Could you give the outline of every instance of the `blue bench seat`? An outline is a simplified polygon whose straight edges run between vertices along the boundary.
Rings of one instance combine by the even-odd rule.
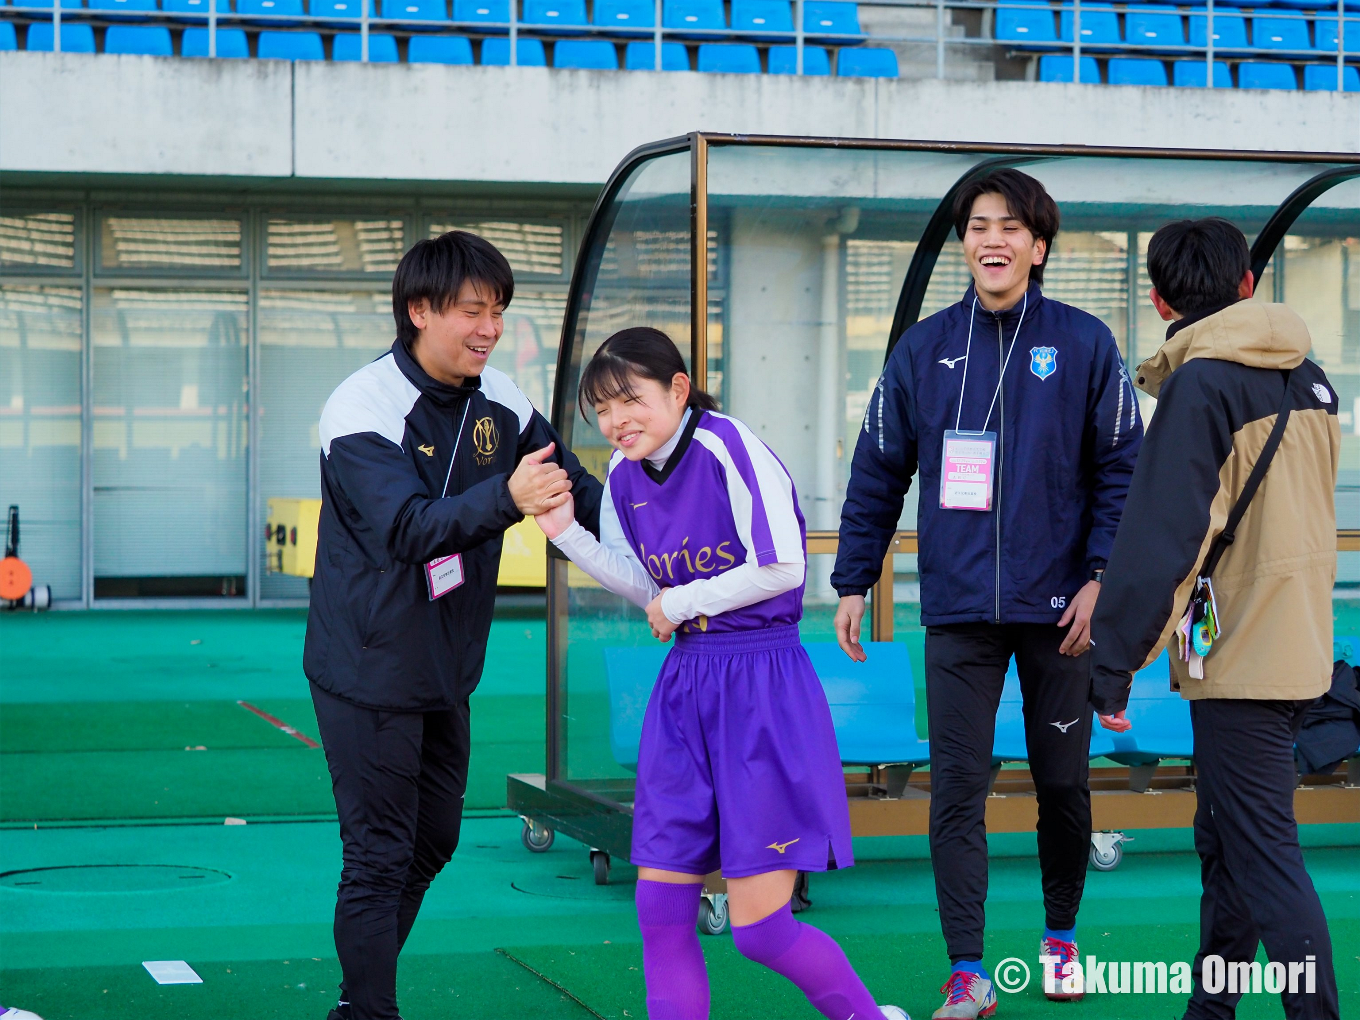
[[[655,70],[655,47],[654,42],[633,41],[628,43],[625,49],[625,69],[630,70]],[[668,41],[662,43],[662,71],[689,71],[690,67],[687,49],[683,43]]]
[[[408,42],[408,63],[428,63],[452,65],[470,65],[474,63],[472,48],[469,40],[465,37],[446,35],[413,35]]]
[[[651,33],[655,26],[655,5],[649,0],[596,0],[593,9],[593,23],[596,27],[616,34],[630,35]]]
[[[774,74],[796,75],[797,61],[796,46],[770,46],[768,53],[768,73]],[[830,76],[830,62],[826,48],[814,46],[804,46],[803,51],[804,64],[803,71],[804,76]]]
[[[705,43],[698,46],[697,67],[699,72],[715,73],[760,74],[761,70],[759,54],[754,45],[735,43]]]
[[[517,65],[527,67],[547,67],[547,62],[545,49],[541,40],[521,37],[517,39],[516,53]],[[481,54],[481,65],[486,66],[508,66],[510,51],[508,37],[483,39]]]
[[[1238,84],[1240,88],[1291,90],[1297,89],[1298,83],[1293,66],[1281,63],[1268,63],[1244,62],[1238,65]]]
[[[249,47],[245,31],[238,28],[224,28],[218,27],[216,35],[216,57],[220,59],[238,59],[249,58]],[[189,27],[184,30],[181,42],[181,56],[192,58],[205,58],[209,56],[209,32],[207,28]]]
[[[1173,63],[1173,85],[1185,87],[1206,87],[1206,62],[1202,60],[1180,60]],[[1215,88],[1232,88],[1233,84],[1229,68],[1226,62],[1214,61],[1213,82]]]
[[[174,56],[172,39],[168,28],[164,26],[136,25],[112,25],[105,30],[105,53],[118,54],[164,56]]]
[[[899,73],[897,55],[892,49],[862,46],[840,48],[837,52],[836,61],[836,72],[838,76],[848,77],[897,78]]]
[[[370,33],[368,61],[374,63],[398,63],[398,53],[396,39],[392,35]],[[361,61],[362,48],[360,32],[336,33],[333,42],[333,61]]]
[[[577,40],[562,40],[555,44],[553,66],[559,68],[618,70],[618,61],[617,52],[613,43],[603,40]]]
[[[313,32],[295,32],[263,31],[258,35],[257,47],[258,57],[262,59],[309,60],[324,60],[324,50],[320,34]]]
[[[1308,65],[1304,67],[1304,89],[1308,91],[1337,91],[1336,64],[1329,65]],[[1346,65],[1343,70],[1344,91],[1349,92],[1360,91],[1360,71],[1353,65]]]
[[[78,53],[96,53],[93,29],[89,24],[63,23],[61,31],[61,52]],[[29,24],[26,47],[27,51],[50,51],[54,50],[53,39],[53,25],[48,21]]]
[[[1049,54],[1041,57],[1039,63],[1039,80],[1046,82],[1073,82],[1073,56],[1060,54]],[[1080,82],[1089,84],[1101,82],[1098,66],[1094,58],[1089,56],[1082,56],[1080,68]]]
[[[833,643],[804,643],[805,647],[827,695],[843,765],[923,765],[929,762],[929,743],[917,738],[915,726],[915,695],[908,648],[898,642],[869,642],[864,645],[869,661],[855,664]],[[669,646],[641,646],[604,649],[609,698],[611,754],[620,766],[636,771],[639,742],[647,703]]]

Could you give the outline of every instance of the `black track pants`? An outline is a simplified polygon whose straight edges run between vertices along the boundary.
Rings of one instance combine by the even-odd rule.
[[[1231,1020],[1241,994],[1208,993],[1202,985],[1202,962],[1207,955],[1220,955],[1227,963],[1255,961],[1259,941],[1271,962],[1306,964],[1309,955],[1315,957],[1315,991],[1308,995],[1301,980],[1296,993],[1282,993],[1284,1015],[1291,1020],[1334,1020],[1340,1015],[1328,925],[1302,857],[1294,812],[1294,792],[1297,782],[1293,745],[1310,702],[1217,699],[1190,701],[1194,737],[1197,805],[1193,831],[1202,869],[1201,944],[1193,965],[1194,988],[1185,1017]]]
[[[1060,930],[1074,927],[1084,887],[1091,832],[1089,753],[1091,723],[1089,653],[1073,658],[1057,651],[1068,629],[1046,624],[957,624],[927,628],[925,651],[931,762],[930,843],[942,929],[950,959],[982,959],[988,872],[985,812],[997,712],[1010,658],[1015,656],[1023,698],[1027,748],[1038,801],[1038,845],[1047,927]]]
[[[427,888],[456,850],[467,777],[470,739],[468,702],[448,710],[420,713],[397,713],[360,707],[327,694],[313,684],[311,689],[335,795],[343,846],[343,863],[334,923],[335,944],[342,970],[341,999],[350,1001],[353,1020],[397,1020],[396,975],[398,954],[414,922]]]

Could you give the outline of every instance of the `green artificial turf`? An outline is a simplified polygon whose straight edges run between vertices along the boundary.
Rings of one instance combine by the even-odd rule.
[[[335,812],[323,755],[238,705],[244,700],[312,739],[320,740],[301,660],[306,617],[302,611],[152,612],[22,614],[0,615],[0,823],[225,817],[291,817]],[[483,681],[472,700],[473,746],[465,807],[476,810],[505,808],[507,773],[543,771],[545,627],[541,618],[508,612],[494,620]]]
[[[141,965],[0,971],[0,1003],[18,1003],[48,1020],[106,1020],[135,1017],[139,1020],[321,1020],[335,1003],[340,968],[334,958],[189,962],[203,980],[203,984],[159,986]],[[567,995],[497,952],[404,956],[400,962],[398,994],[406,1020],[432,1020],[444,1017],[531,1020],[586,1020],[591,1014]]]
[[[598,1015],[610,1020],[646,1016],[641,946],[636,943],[508,947],[505,953],[576,997]],[[942,937],[935,933],[842,935],[837,940],[879,1004],[895,1004],[916,1016],[927,1016],[943,1001],[937,987],[948,972]],[[1023,959],[1032,972],[1028,986],[1013,994],[999,993],[999,1013],[1016,1018],[1052,1017],[1055,1010],[1094,1018],[1118,1017],[1122,1020],[1167,1020],[1182,1014],[1187,996],[1175,994],[1089,995],[1084,1002],[1056,1007],[1043,996],[1034,931],[990,931],[986,963],[993,968],[1005,958]],[[791,1020],[815,1020],[820,1015],[791,983],[771,971],[740,956],[729,937],[701,939],[710,980],[712,1020],[764,1020],[775,1017]],[[1096,940],[1088,934],[1081,949],[1107,961],[1192,961],[1198,944],[1198,925],[1181,923],[1122,927]],[[1332,922],[1331,931],[1335,947],[1343,1017],[1360,1008],[1360,966],[1350,949],[1360,942],[1360,922]],[[1243,1020],[1280,1016],[1280,997],[1258,994],[1245,996],[1236,1013]]]

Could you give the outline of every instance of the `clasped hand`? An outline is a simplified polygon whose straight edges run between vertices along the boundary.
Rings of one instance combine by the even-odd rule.
[[[571,483],[566,470],[554,462],[547,460],[555,448],[555,443],[549,443],[545,448],[526,454],[509,478],[507,484],[511,497],[519,511],[526,516],[537,516],[560,507],[571,499]]]

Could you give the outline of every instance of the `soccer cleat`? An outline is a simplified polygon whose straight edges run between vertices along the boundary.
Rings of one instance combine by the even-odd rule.
[[[946,994],[946,1003],[932,1014],[932,1020],[974,1020],[991,1016],[996,1012],[997,1000],[992,982],[986,977],[964,970],[955,970],[940,990]]]
[[[15,1008],[6,1008],[0,1005],[0,1020],[42,1020],[39,1016],[32,1012]]]
[[[884,1020],[911,1020],[907,1012],[899,1007],[892,1005],[879,1005],[879,1009],[883,1016]]]
[[[1041,939],[1040,957],[1056,957],[1058,962],[1054,965],[1055,977],[1059,983],[1056,991],[1050,992],[1045,988],[1045,997],[1051,1001],[1081,1001],[1085,995],[1080,992],[1062,992],[1060,983],[1066,964],[1080,961],[1076,941],[1070,942],[1044,935]]]

